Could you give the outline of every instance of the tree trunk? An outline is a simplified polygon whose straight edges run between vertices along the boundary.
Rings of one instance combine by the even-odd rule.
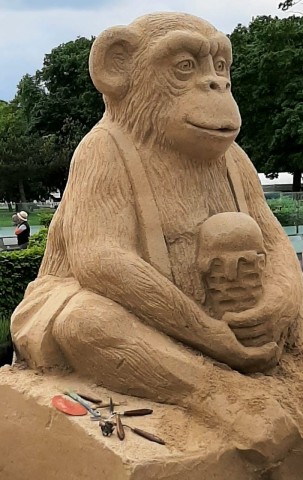
[[[301,190],[301,181],[302,171],[300,170],[295,170],[293,176],[293,184],[292,191],[295,192],[300,192]]]
[[[26,199],[24,187],[23,180],[21,179],[20,178],[18,183],[19,187],[20,199],[22,203],[26,203],[27,200]]]

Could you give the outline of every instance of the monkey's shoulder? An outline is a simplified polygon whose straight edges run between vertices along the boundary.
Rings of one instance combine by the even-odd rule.
[[[98,160],[99,162],[104,161],[110,156],[115,154],[116,148],[109,131],[100,124],[97,124],[86,134],[80,142],[74,153],[72,161],[73,164],[83,163],[90,163],[95,160]]]
[[[82,182],[89,177],[94,177],[94,182],[100,181],[105,185],[109,183],[113,185],[118,182],[127,182],[128,179],[123,160],[112,137],[109,130],[99,123],[82,139],[75,151],[72,159],[70,171],[70,180],[82,178]]]
[[[236,167],[242,186],[244,194],[248,209],[250,213],[254,212],[257,204],[259,209],[267,207],[264,195],[259,177],[256,169],[246,153],[240,146],[235,143],[233,143],[226,153],[230,158]],[[256,219],[258,217],[257,212],[255,212]]]
[[[252,162],[244,150],[235,142],[233,142],[226,153],[230,156],[240,171],[242,175],[246,176],[257,175],[257,172]]]

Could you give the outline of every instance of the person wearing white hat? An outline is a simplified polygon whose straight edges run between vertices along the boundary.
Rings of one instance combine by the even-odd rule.
[[[24,211],[20,211],[22,212],[17,212],[16,216],[17,218],[17,227],[15,231],[16,236],[17,234],[18,245],[20,249],[26,249],[28,245],[30,234],[30,227],[28,221],[28,214]]]

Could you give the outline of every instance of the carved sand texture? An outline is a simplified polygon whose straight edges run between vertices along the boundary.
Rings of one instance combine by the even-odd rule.
[[[19,358],[35,369],[67,367],[112,390],[189,408],[202,420],[225,430],[242,449],[258,453],[269,462],[281,459],[301,435],[300,417],[296,402],[291,393],[296,390],[292,376],[298,367],[296,361],[279,376],[285,361],[285,348],[291,356],[302,352],[302,277],[293,248],[266,204],[256,172],[247,156],[235,143],[241,124],[240,114],[231,93],[230,74],[232,55],[229,39],[208,23],[191,15],[165,13],[145,16],[126,26],[109,28],[96,39],[90,55],[90,73],[95,86],[103,93],[107,108],[104,117],[81,142],[74,154],[65,193],[51,225],[45,254],[38,279],[28,287],[24,299],[13,314],[12,333]],[[286,386],[282,397],[291,399],[281,405],[280,398],[263,378],[244,376],[234,370],[244,373],[266,372],[277,386],[281,377]]]
[[[0,369],[0,406],[1,410],[0,427],[1,435],[0,478],[6,480],[41,479],[41,471],[45,480],[63,479],[68,480],[143,480],[208,480],[213,477],[222,480],[228,477],[234,480],[302,480],[302,442],[287,438],[287,446],[293,445],[277,458],[269,455],[269,460],[265,460],[259,452],[243,449],[243,441],[224,426],[225,422],[214,424],[210,416],[201,419],[178,407],[156,404],[149,401],[114,393],[93,385],[73,374],[58,375],[50,374],[38,375],[29,370],[5,367]],[[111,395],[115,402],[125,403],[119,410],[148,407],[153,409],[153,414],[146,417],[128,419],[128,423],[135,427],[142,428],[163,438],[166,443],[165,447],[149,442],[127,431],[125,440],[121,442],[115,434],[110,438],[103,438],[97,423],[90,420],[89,415],[82,417],[67,417],[50,406],[52,397],[72,388],[100,397],[106,402]],[[270,377],[271,388],[280,394],[283,402],[287,390],[283,381]],[[246,404],[254,417],[255,429],[259,428],[261,422],[258,418],[260,405],[248,399]],[[240,411],[234,428],[239,428],[244,417]],[[303,385],[301,372],[296,379],[298,385]],[[226,416],[224,402],[221,406],[221,415]],[[295,398],[302,400],[302,387]],[[280,442],[279,437],[273,437],[271,443]],[[269,376],[262,380],[266,385]]]
[[[241,312],[252,308],[261,300],[263,293],[263,274],[266,264],[266,257],[262,233],[256,222],[246,214],[226,212],[209,217],[200,228],[198,259],[199,268],[205,287],[206,293],[204,303],[213,318],[221,319],[224,314],[230,312]]]

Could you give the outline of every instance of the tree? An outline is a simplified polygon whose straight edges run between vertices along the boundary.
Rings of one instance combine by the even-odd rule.
[[[37,134],[29,134],[28,129],[28,125],[22,109],[13,102],[0,106],[0,197],[8,201],[18,200],[24,203],[28,200],[38,199],[47,193],[47,182],[45,182],[45,173],[54,154],[54,143],[52,137],[42,137]]]
[[[93,39],[79,38],[77,40],[60,45],[45,56],[43,67],[33,76],[25,75],[19,83],[15,99],[9,104],[0,100],[0,197],[10,200],[18,200],[24,202],[29,199],[38,199],[48,194],[53,189],[59,188],[61,193],[65,186],[70,160],[74,150],[81,139],[101,117],[104,111],[102,96],[95,89],[90,79],[88,69],[88,58]]]
[[[293,189],[299,192],[301,184],[301,176],[303,169],[303,86],[302,82],[303,60],[303,18],[294,16],[284,19],[265,17],[258,17],[247,27],[239,25],[230,36],[233,45],[234,55],[234,65],[232,73],[234,94],[240,108],[243,122],[243,127],[239,138],[239,142],[249,154],[258,171],[274,176],[279,172],[286,171],[294,174],[294,180]]]
[[[302,3],[303,0],[285,0],[284,2],[280,2],[278,8],[284,10],[282,11],[286,11],[294,6],[299,4]]]
[[[82,38],[60,45],[52,50],[50,54],[45,55],[43,68],[32,77],[26,75],[19,84],[16,100],[23,108],[30,127],[30,132],[42,135],[53,135],[55,139],[57,154],[49,172],[53,181],[57,178],[56,188],[63,189],[67,178],[69,164],[72,154],[80,140],[101,118],[104,111],[104,104],[102,98],[93,85],[89,75],[88,66],[88,58],[93,39]]]

